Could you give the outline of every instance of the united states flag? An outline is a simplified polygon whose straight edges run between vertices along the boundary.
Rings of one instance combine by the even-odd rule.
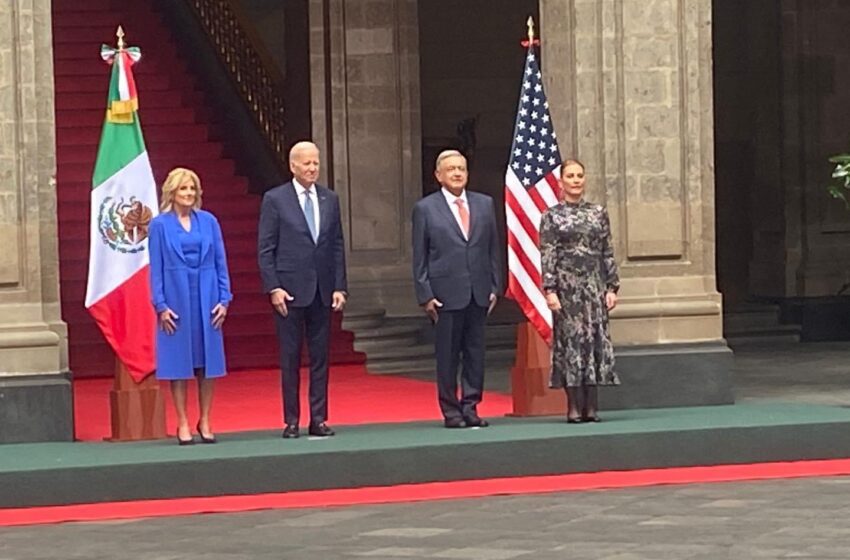
[[[543,87],[541,71],[533,46],[529,45],[523,78],[510,158],[505,178],[505,197],[508,249],[508,295],[516,301],[544,340],[551,341],[552,331],[552,316],[542,291],[541,259],[539,248],[539,229],[542,213],[548,208],[558,203],[558,177],[562,162]]]

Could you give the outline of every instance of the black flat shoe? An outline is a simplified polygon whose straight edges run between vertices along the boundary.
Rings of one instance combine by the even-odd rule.
[[[198,433],[203,444],[214,444],[218,442],[215,436],[210,437],[204,436],[200,428],[200,421],[196,427]]]
[[[601,418],[596,415],[592,415],[594,416],[586,416],[582,418],[583,422],[597,423],[601,422]]]
[[[577,418],[567,417],[567,423],[572,424],[579,424],[583,422],[582,418]]]

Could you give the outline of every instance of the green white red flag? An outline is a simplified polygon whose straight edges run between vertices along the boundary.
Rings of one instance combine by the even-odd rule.
[[[148,232],[150,221],[158,212],[156,186],[144,141],[138,115],[138,97],[131,67],[140,59],[140,51],[135,47],[114,49],[104,45],[100,54],[112,67],[108,95],[108,103],[92,180],[89,270],[85,304],[118,358],[138,383],[155,370],[155,315],[150,302]]]

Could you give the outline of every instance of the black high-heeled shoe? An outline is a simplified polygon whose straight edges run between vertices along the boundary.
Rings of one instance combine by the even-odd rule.
[[[195,444],[195,441],[193,437],[191,437],[187,440],[181,439],[179,434],[179,430],[178,430],[176,438],[179,446],[186,446]]]
[[[207,444],[214,444],[218,442],[215,436],[210,437],[206,437],[201,431],[200,426],[200,420],[196,427],[198,433],[200,437],[202,443]]]

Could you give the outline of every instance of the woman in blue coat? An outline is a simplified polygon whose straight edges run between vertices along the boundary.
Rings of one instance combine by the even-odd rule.
[[[214,379],[226,375],[222,328],[232,296],[221,229],[217,220],[212,214],[201,209],[202,191],[197,173],[184,168],[176,168],[169,173],[162,187],[160,214],[151,222],[149,234],[150,270],[152,302],[158,317],[156,339],[157,378],[170,381],[173,398],[178,418],[177,438],[180,445],[188,445],[194,442],[186,411],[187,380],[197,377],[199,389],[200,418],[196,427],[203,443],[216,443],[210,427],[210,413],[213,397]]]

